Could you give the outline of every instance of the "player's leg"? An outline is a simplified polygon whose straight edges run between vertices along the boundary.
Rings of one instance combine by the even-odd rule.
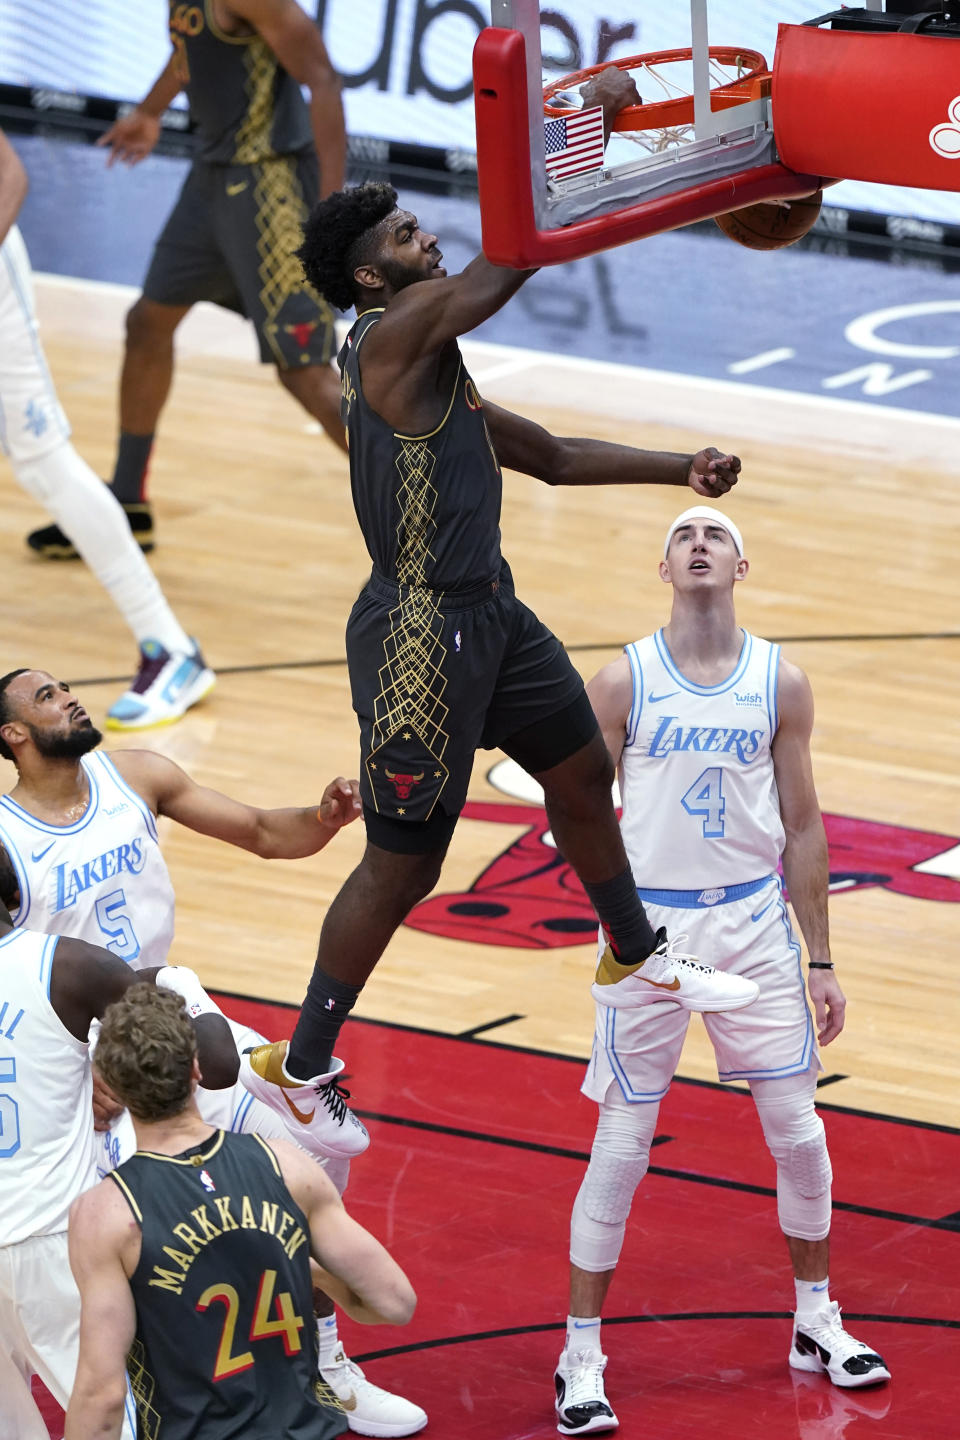
[[[613,765],[580,678],[556,637],[524,606],[514,600],[514,623],[510,646],[501,670],[483,744],[497,744],[542,785],[547,813],[558,849],[576,871],[608,937],[608,948],[599,966],[593,992],[597,1001],[615,1007],[632,1006],[668,996],[687,1009],[726,1010],[750,1004],[758,993],[752,982],[722,974],[671,948],[665,931],[655,933],[647,917],[627,859],[612,800]]]
[[[778,1216],[794,1268],[796,1304],[789,1362],[794,1369],[827,1373],[835,1385],[848,1389],[889,1380],[891,1373],[879,1355],[844,1329],[838,1303],[831,1301],[829,1287],[829,1243],[832,1171],[822,1121],[816,1111],[815,1102],[818,1062],[815,1055],[810,1067],[800,1074],[772,1079],[750,1079],[750,1085],[767,1143],[777,1165]]]
[[[133,716],[139,726],[177,718],[211,688],[214,678],[204,665],[195,644],[177,621],[148,565],[134,541],[120,506],[71,444],[69,427],[56,396],[38,335],[30,260],[16,228],[9,232],[0,251],[0,408],[6,420],[0,442],[9,455],[17,481],[53,515],[73,554],[79,553],[113,600],[134,635],[141,653],[141,667],[131,689],[109,711],[108,725]],[[144,682],[144,655],[165,657],[167,697]],[[183,670],[183,681],[174,700],[169,685],[171,674]]]
[[[589,1163],[572,1209],[570,1236],[570,1290],[566,1337],[555,1375],[555,1402],[560,1432],[574,1434],[614,1428],[618,1423],[604,1392],[603,1376],[606,1363],[601,1336],[601,1313],[620,1255],[634,1194],[646,1173],[661,1100],[666,1093],[679,1060],[690,1016],[679,1007],[662,1005],[622,1011],[596,1005],[594,1046],[581,1091],[599,1105],[598,1121]],[[653,911],[655,921],[663,918],[661,911]]]
[[[246,188],[232,196],[225,191],[216,198],[217,241],[226,259],[244,311],[256,328],[262,361],[275,364],[280,382],[343,451],[347,450],[344,428],[340,416],[340,377],[332,362],[337,351],[333,308],[306,284],[300,263],[294,253],[301,242],[303,226],[318,194],[316,161],[311,157],[281,157],[254,166],[229,169],[234,188],[246,178]]]
[[[429,844],[426,852],[392,851],[369,839],[363,857],[332,902],[323,923],[314,969],[291,1042],[262,1047],[242,1057],[241,1077],[248,1090],[280,1113],[289,1112],[325,1153],[358,1154],[369,1144],[366,1130],[347,1108],[336,1080],[344,1064],[332,1055],[337,1036],[367,979],[405,917],[435,886],[456,821],[438,810],[438,820],[413,827],[395,824],[396,838],[376,813],[364,808],[369,831],[393,844]]]

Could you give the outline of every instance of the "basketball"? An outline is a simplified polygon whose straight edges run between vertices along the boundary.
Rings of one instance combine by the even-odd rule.
[[[774,250],[790,245],[809,232],[815,223],[820,212],[823,192],[818,190],[815,194],[797,199],[759,203],[715,217],[715,222],[728,237],[747,248],[758,250]]]

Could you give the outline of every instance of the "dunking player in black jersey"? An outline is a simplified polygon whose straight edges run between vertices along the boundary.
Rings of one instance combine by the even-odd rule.
[[[310,1121],[310,1087],[326,1084],[336,1066],[331,1053],[340,1026],[395,930],[434,885],[466,795],[475,749],[499,747],[540,782],[557,846],[579,876],[611,942],[597,973],[596,998],[617,1007],[666,997],[694,1010],[738,1009],[756,998],[757,986],[680,956],[646,919],[625,854],[611,798],[612,765],[580,677],[556,638],[515,596],[511,574],[500,553],[501,464],[552,484],[651,483],[687,485],[701,496],[721,496],[735,483],[741,462],[712,448],[693,455],[656,453],[585,439],[560,439],[500,407],[483,405],[455,342],[502,306],[531,273],[497,268],[480,255],[461,275],[447,277],[435,236],[424,231],[387,185],[366,185],[331,196],[311,214],[301,252],[308,278],[338,309],[356,305],[359,316],[339,356],[354,503],[374,569],[347,623],[347,650],[353,700],[362,734],[361,792],[367,829],[366,852],[327,912],[309,990],[290,1046],[265,1046],[242,1058],[242,1081],[259,1097],[287,1116],[291,1099]],[[609,119],[626,102],[623,73],[613,68],[593,82]],[[331,1114],[318,1105],[313,1126]]]
[[[413,1315],[415,1295],[402,1271],[374,1238],[347,1215],[330,1181],[310,1159],[290,1143],[214,1130],[201,1119],[193,1097],[198,1077],[195,1037],[180,995],[136,985],[105,1014],[97,1052],[97,1067],[134,1116],[138,1152],[74,1205],[70,1220],[70,1261],[81,1293],[80,1360],[65,1427],[68,1440],[114,1440],[120,1433],[127,1372],[139,1414],[138,1434],[172,1440],[260,1440],[267,1435],[299,1440],[328,1440],[347,1429],[346,1416],[318,1375],[309,1254],[323,1267],[323,1284],[359,1322],[403,1324]]]
[[[112,158],[134,165],[150,154],[160,134],[160,117],[180,91],[186,90],[197,135],[197,155],[154,251],[142,294],[129,312],[120,393],[120,439],[111,489],[124,507],[137,540],[146,551],[154,544],[152,512],[145,498],[146,473],[156,427],[172,381],[174,331],[196,301],[210,301],[242,313],[255,323],[262,361],[276,365],[280,382],[343,448],[338,378],[332,366],[335,340],[331,308],[306,284],[294,252],[311,205],[344,183],[345,131],[339,84],[317,26],[294,0],[169,0],[172,56],[145,100],[110,128],[99,143],[110,146]],[[49,526],[28,536],[31,547],[50,558],[72,558],[77,552],[58,526]],[[309,108],[303,99],[300,85],[310,88]]]

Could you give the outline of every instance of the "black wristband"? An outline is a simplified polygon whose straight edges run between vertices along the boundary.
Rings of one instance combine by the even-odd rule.
[[[808,969],[817,969],[832,970],[835,968],[833,962],[820,962],[808,961]]]

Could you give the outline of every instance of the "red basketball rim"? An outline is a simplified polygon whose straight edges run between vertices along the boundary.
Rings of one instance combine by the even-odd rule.
[[[764,56],[759,52],[739,47],[719,46],[709,49],[710,61],[741,69],[742,73],[734,80],[711,88],[711,108],[716,111],[768,95],[771,77]],[[552,118],[571,114],[569,107],[558,107],[548,103],[557,92],[583,83],[613,65],[626,71],[692,60],[693,50],[688,47],[626,57],[571,73],[544,87],[544,114]],[[693,95],[688,93],[673,98],[626,107],[616,115],[613,128],[620,132],[639,131],[692,124],[694,119]]]

